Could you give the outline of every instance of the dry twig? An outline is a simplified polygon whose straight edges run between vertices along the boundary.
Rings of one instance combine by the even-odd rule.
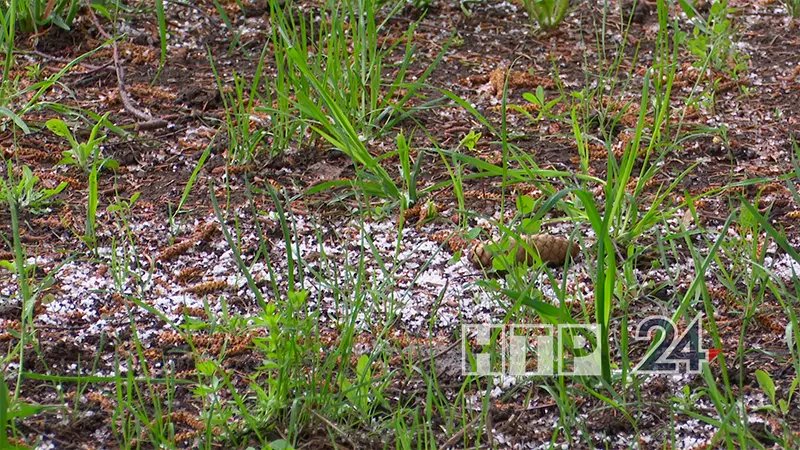
[[[114,64],[117,78],[119,95],[125,110],[145,122],[136,124],[135,130],[146,129],[154,129],[166,127],[170,122],[160,118],[156,118],[150,114],[137,108],[132,102],[126,88],[124,81],[124,68],[121,62],[117,43],[110,34],[107,33],[101,25],[97,17],[90,7],[88,11],[99,33],[105,38],[111,41]]]

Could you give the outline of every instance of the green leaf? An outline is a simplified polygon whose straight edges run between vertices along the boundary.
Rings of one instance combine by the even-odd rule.
[[[68,185],[68,183],[66,182],[60,182],[59,185],[52,189],[46,189],[43,191],[45,195],[44,194],[44,199],[51,197],[58,194],[64,190]]]
[[[7,435],[7,428],[9,420],[10,398],[8,388],[6,384],[4,376],[0,376],[0,448],[6,448],[10,447]]]
[[[306,304],[309,293],[309,290],[304,290],[296,291],[292,290],[294,291],[289,291],[287,295],[291,304],[296,306],[301,307]]]
[[[800,383],[800,377],[795,377],[789,388],[787,396],[785,403],[786,403],[787,408],[781,408],[785,415],[788,410],[788,405],[790,405],[792,401],[792,399],[797,388]]]
[[[23,419],[34,416],[45,410],[54,408],[51,406],[45,406],[33,404],[22,402],[17,402],[11,410],[10,410],[8,415],[9,419]]]
[[[514,263],[513,259],[509,255],[503,254],[494,254],[494,256],[492,259],[492,268],[498,272],[510,270]]]
[[[774,383],[770,375],[766,372],[760,369],[758,369],[755,374],[759,385],[766,395],[770,398],[771,404],[776,405],[776,392]]]
[[[213,376],[216,371],[216,366],[213,361],[205,360],[197,363],[196,367],[199,372],[208,377]]]
[[[283,439],[279,439],[274,441],[273,441],[269,444],[269,448],[273,450],[293,450],[293,448],[289,442]]]
[[[523,93],[523,98],[528,101],[534,104],[542,106],[538,98],[531,93]]]
[[[75,164],[75,161],[73,157],[72,159],[72,156],[67,155],[68,152],[64,152],[64,157],[56,164],[59,165],[68,165]]]
[[[361,377],[365,376],[369,377],[368,372],[370,358],[365,354],[358,359],[356,370],[359,376]]]
[[[535,201],[532,197],[525,195],[517,197],[516,204],[518,212],[523,215],[529,215],[533,213],[535,206]]]
[[[47,128],[51,130],[55,134],[68,140],[73,151],[79,151],[79,145],[69,130],[66,124],[62,120],[58,119],[51,119],[46,122]]]
[[[545,104],[543,109],[544,111],[548,111],[550,110],[554,107],[561,101],[563,97],[560,96],[556,98]]]
[[[501,291],[510,298],[532,308],[537,312],[547,317],[552,321],[565,324],[574,324],[575,320],[559,308],[555,306],[530,297],[521,293],[505,289]],[[478,284],[483,284],[479,282]]]
[[[679,5],[680,5],[683,12],[687,15],[689,19],[691,19],[697,15],[695,8],[689,3],[685,0],[678,0]]]
[[[520,227],[520,234],[538,234],[541,229],[541,222],[533,218],[527,218],[522,220]]]
[[[55,134],[61,137],[71,136],[69,129],[63,121],[59,119],[49,119],[46,123],[47,128],[51,130]]]
[[[483,231],[483,229],[479,227],[474,227],[469,230],[466,235],[466,239],[468,240],[472,240],[477,238]]]
[[[25,134],[29,134],[30,130],[27,126],[25,122],[15,113],[9,109],[5,107],[0,107],[0,115],[4,116],[8,118],[13,121],[16,126],[22,130]]]
[[[154,1],[159,32],[160,48],[160,52],[159,65],[155,76],[151,84],[155,84],[161,73],[165,64],[167,49],[167,28],[165,15],[164,0],[156,0]]]
[[[471,131],[461,140],[460,145],[466,147],[469,151],[473,151],[475,147],[479,141],[483,133],[477,133],[473,130],[469,130]]]
[[[212,138],[210,142],[201,155],[194,169],[185,186],[178,204],[173,213],[171,219],[174,219],[176,215],[180,212],[189,195],[191,190],[197,179],[209,156],[217,138],[218,134],[215,134]]]
[[[115,160],[110,158],[106,158],[101,164],[101,168],[105,168],[114,170],[119,168],[119,163]]]
[[[103,16],[107,18],[111,18],[111,15],[106,7],[101,4],[93,2],[90,2],[90,7],[95,10]]]
[[[57,15],[52,15],[51,18],[50,18],[53,24],[66,31],[70,31],[70,29],[69,25],[65,22],[61,16]]]
[[[93,127],[91,131],[89,136],[88,143],[92,148],[98,143],[97,135],[100,129],[103,125],[110,113],[111,112],[106,112],[100,119]]]

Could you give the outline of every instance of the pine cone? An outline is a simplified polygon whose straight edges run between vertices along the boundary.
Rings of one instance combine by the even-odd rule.
[[[578,245],[572,245],[567,238],[555,236],[539,234],[524,236],[522,237],[532,251],[537,251],[541,260],[546,263],[557,265],[563,265],[568,256],[576,257],[578,253]],[[533,258],[526,250],[524,246],[519,246],[516,251],[516,260],[520,263],[532,264]]]
[[[468,261],[475,267],[479,269],[484,268],[491,268],[492,266],[493,256],[489,250],[485,248],[486,243],[482,242],[477,242],[474,246],[469,253],[468,257]]]
[[[543,262],[554,265],[563,265],[568,256],[576,257],[578,253],[578,245],[572,245],[568,239],[562,237],[540,234],[522,236],[526,245],[518,245],[516,241],[512,237],[509,241],[509,246],[514,252],[517,263],[530,265],[535,261],[531,252],[536,251]],[[474,246],[469,255],[468,259],[476,268],[484,268],[492,266],[493,256],[490,251],[485,246],[489,243],[479,242]]]

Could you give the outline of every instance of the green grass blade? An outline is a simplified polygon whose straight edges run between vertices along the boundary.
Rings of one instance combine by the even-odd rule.
[[[154,0],[157,20],[159,30],[160,48],[160,52],[159,65],[156,73],[151,83],[154,85],[159,77],[165,64],[167,51],[167,27],[164,6],[164,0]]]

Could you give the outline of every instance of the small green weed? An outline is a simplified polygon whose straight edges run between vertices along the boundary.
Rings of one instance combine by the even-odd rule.
[[[705,68],[706,65],[726,73],[730,73],[736,78],[747,66],[746,57],[739,53],[733,41],[736,32],[731,19],[731,14],[736,11],[728,7],[727,0],[721,0],[712,4],[706,21],[691,5],[681,2],[684,11],[690,18],[694,24],[693,31],[686,41],[687,47],[698,59],[697,66]]]
[[[69,129],[65,122],[59,119],[51,119],[46,122],[46,126],[55,134],[68,140],[72,149],[63,152],[63,158],[58,164],[74,165],[85,172],[89,172],[98,160],[102,169],[103,167],[113,169],[118,167],[118,163],[112,159],[107,159],[99,160],[101,149],[100,145],[106,136],[98,137],[100,127],[106,124],[109,113],[105,113],[91,130],[89,138],[86,142],[78,143]]]
[[[21,209],[36,214],[46,213],[56,200],[53,198],[66,188],[67,182],[62,182],[53,189],[49,189],[37,187],[39,179],[27,165],[23,166],[18,177],[15,173],[12,162],[10,160],[7,164],[7,181],[3,184],[13,191],[12,195],[15,199],[17,206]],[[0,202],[4,202],[5,198],[0,198]]]

